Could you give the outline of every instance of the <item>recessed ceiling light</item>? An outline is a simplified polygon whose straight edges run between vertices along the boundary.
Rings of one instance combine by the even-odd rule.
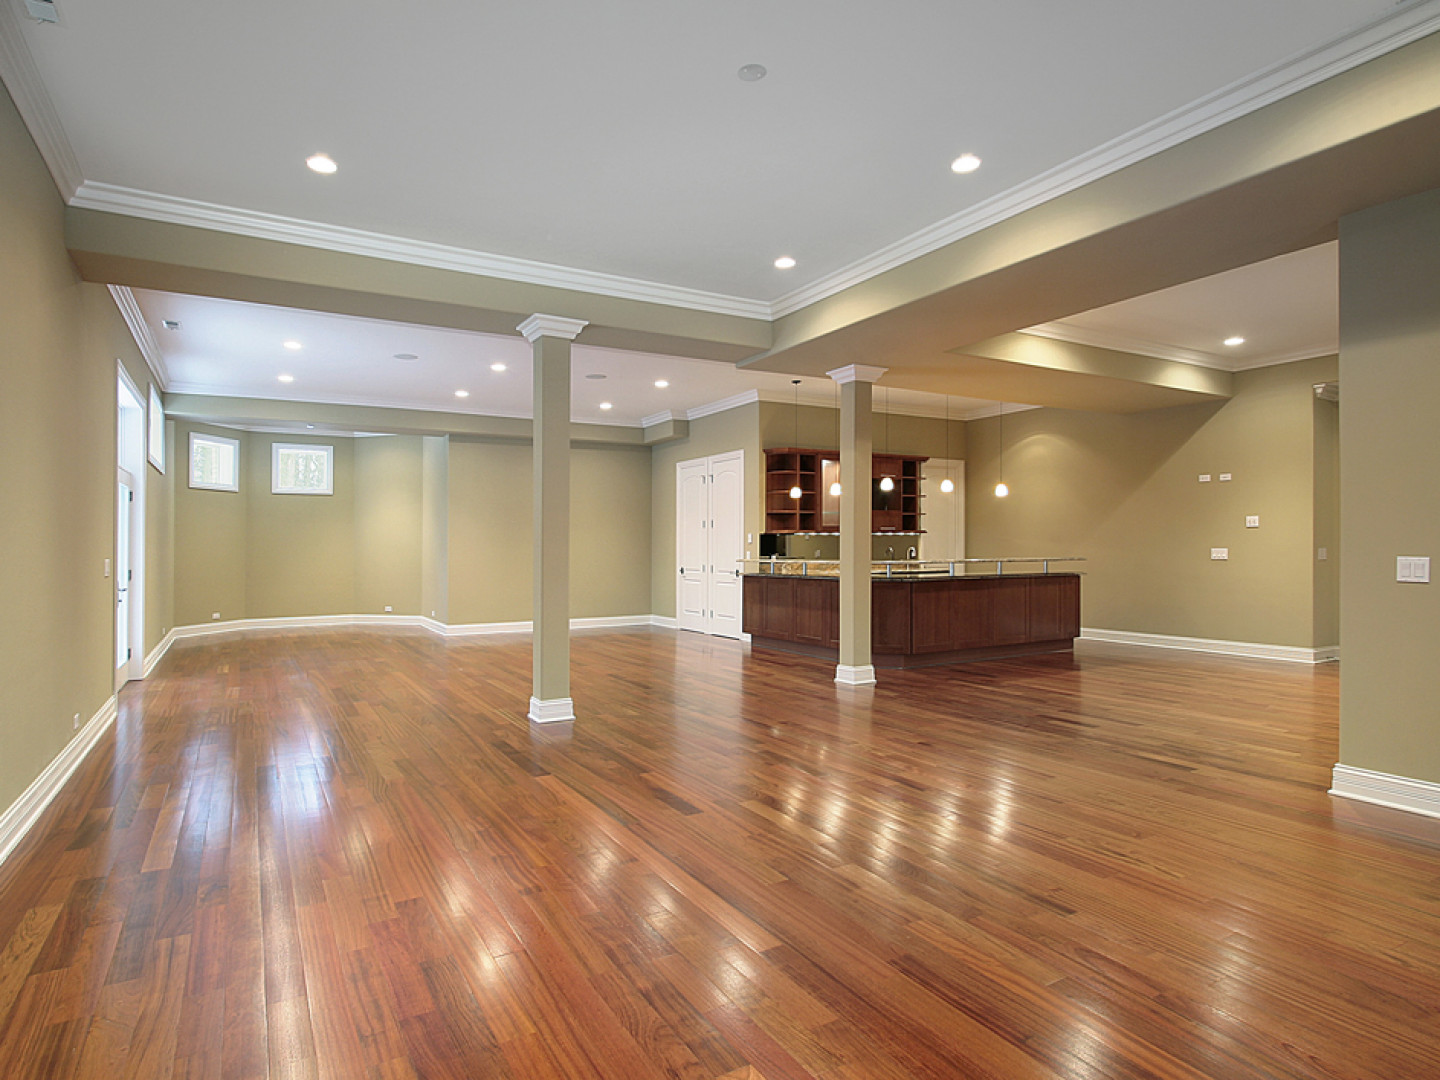
[[[306,428],[309,430],[313,430],[316,426],[312,423],[308,424],[306,424]]]
[[[292,351],[297,351],[302,348],[302,344],[299,341],[291,339],[283,342],[283,347]]]
[[[1235,347],[1244,344],[1246,339],[1243,336],[1235,335],[1224,339],[1223,344],[1229,347]]]
[[[654,382],[654,387],[663,389],[669,386],[668,380],[660,379]]]
[[[181,328],[181,322],[174,320],[167,319],[162,321],[162,325],[166,330],[177,331]]]
[[[418,354],[408,353],[397,353],[392,357],[395,359],[405,361],[413,361],[419,359]]]
[[[793,257],[787,256],[783,256],[775,259],[774,266],[778,269],[786,270],[795,267],[796,261]]]
[[[585,378],[589,380],[603,380],[608,377],[602,373],[592,373],[586,375]]]
[[[757,82],[764,78],[767,74],[767,70],[763,65],[751,63],[740,67],[737,73],[740,80],[748,82]]]
[[[490,365],[490,369],[495,372],[503,372],[507,369],[507,365],[502,362],[495,362]]]
[[[467,398],[469,395],[469,390],[457,389],[453,394],[458,398]]]
[[[605,401],[607,402],[601,402],[599,407],[603,410],[609,410],[613,408],[612,402]]]
[[[338,168],[334,160],[324,153],[316,153],[306,159],[306,165],[314,172],[326,175],[334,174]]]
[[[278,381],[285,383],[290,383],[294,381],[294,376],[290,374],[280,374],[278,377]]]
[[[952,171],[958,174],[967,174],[973,172],[981,166],[981,160],[977,155],[967,152],[956,158],[951,165]]]

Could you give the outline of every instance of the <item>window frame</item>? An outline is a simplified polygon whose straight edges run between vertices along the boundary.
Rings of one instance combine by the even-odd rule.
[[[240,475],[240,440],[198,431],[190,431],[188,441],[189,457],[187,463],[187,476],[190,488],[202,490],[238,492]],[[196,481],[194,464],[195,460],[194,454],[195,446],[197,440],[218,444],[228,444],[233,450],[234,468],[232,482],[228,484],[222,483],[215,484]]]
[[[271,467],[272,480],[271,493],[279,495],[304,495],[327,496],[334,494],[334,473],[335,457],[333,444],[272,442]],[[279,478],[280,455],[287,450],[312,452],[324,451],[326,458],[326,485],[324,489],[287,487],[281,486]]]

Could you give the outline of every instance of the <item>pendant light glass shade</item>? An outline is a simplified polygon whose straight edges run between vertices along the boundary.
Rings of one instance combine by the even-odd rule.
[[[947,476],[942,480],[939,488],[942,493],[948,494],[954,492],[954,482]]]
[[[886,475],[881,478],[879,485],[879,489],[885,492],[889,492],[893,490],[895,485],[892,477]]]
[[[789,494],[790,498],[797,500],[801,499],[803,493],[801,488],[798,484],[791,487]]]
[[[841,495],[842,491],[841,485],[839,481],[835,481],[830,485],[829,490],[831,495],[838,498]]]
[[[1008,486],[1002,481],[995,486],[995,496],[1001,498],[1008,496],[1009,492]]]

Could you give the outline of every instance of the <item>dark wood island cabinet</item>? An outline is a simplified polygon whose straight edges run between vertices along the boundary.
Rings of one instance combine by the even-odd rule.
[[[1080,628],[1080,575],[1073,573],[889,577],[872,579],[872,660],[876,667],[915,667],[1071,649]],[[835,658],[839,647],[839,583],[836,577],[762,573],[744,575],[743,628],[755,645]]]

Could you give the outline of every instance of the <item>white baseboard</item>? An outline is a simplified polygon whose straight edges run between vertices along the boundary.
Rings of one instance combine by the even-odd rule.
[[[7,859],[16,846],[20,843],[117,716],[117,700],[112,695],[10,807],[0,817],[0,863]]]
[[[651,615],[651,625],[661,628],[674,629],[678,629],[678,618],[671,616]]]
[[[1081,640],[1097,641],[1202,652],[1225,655],[1313,664],[1339,660],[1339,646],[1311,648],[1188,637],[1082,627],[1080,636]]]
[[[834,681],[839,685],[848,686],[864,686],[876,684],[875,668],[871,665],[863,665],[857,666],[838,664]]]
[[[1432,817],[1440,817],[1440,784],[1337,764],[1333,768],[1330,794],[1356,800]]]
[[[530,700],[528,719],[536,723],[550,723],[576,720],[573,699],[568,697],[555,699],[541,700],[532,696]]]
[[[171,628],[162,638],[160,642],[145,656],[141,677],[147,679],[177,637],[177,628]]]

